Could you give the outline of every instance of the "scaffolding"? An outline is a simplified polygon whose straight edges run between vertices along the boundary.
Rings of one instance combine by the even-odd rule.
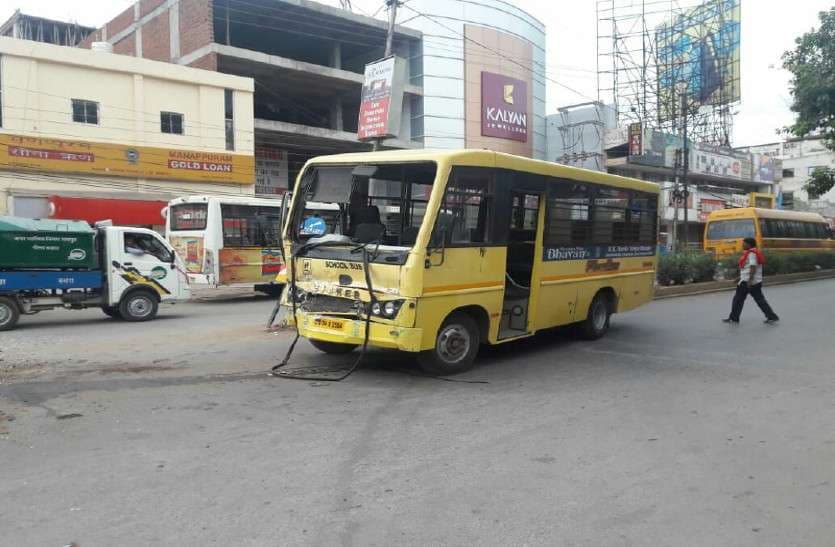
[[[739,92],[739,58],[725,53],[739,42],[739,35],[726,32],[727,22],[724,18],[730,4],[739,7],[739,0],[597,0],[597,74],[598,100],[612,106],[619,127],[635,123],[677,135],[686,123],[692,140],[722,146],[730,146],[733,129],[733,115]],[[697,28],[694,40],[698,43],[709,38],[714,55],[709,59],[711,89],[715,89],[709,97],[703,96],[701,88],[696,93],[687,91],[688,79],[701,78],[707,69],[704,55],[685,55],[669,46],[674,29]]]

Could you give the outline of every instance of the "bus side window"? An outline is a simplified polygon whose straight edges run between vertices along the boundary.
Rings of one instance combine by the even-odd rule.
[[[591,190],[589,186],[566,180],[552,184],[548,198],[546,212],[546,222],[544,238],[546,246],[553,247],[587,246],[591,240],[590,203]]]
[[[446,244],[458,246],[493,244],[492,230],[488,229],[493,215],[493,200],[489,190],[492,170],[480,168],[454,168],[444,196],[443,203],[439,211],[438,219],[432,241],[440,241],[442,230]]]

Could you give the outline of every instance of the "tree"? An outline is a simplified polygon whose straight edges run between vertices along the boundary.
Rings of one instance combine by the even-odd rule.
[[[819,29],[811,31],[796,39],[796,48],[784,54],[784,68],[792,73],[791,90],[793,98],[792,111],[797,114],[796,122],[786,130],[797,137],[805,137],[811,134],[822,136],[827,147],[835,152],[835,5],[830,11],[819,13],[821,24]],[[822,170],[813,176],[806,188],[810,195],[820,196],[829,191],[835,184],[835,172]]]
[[[810,199],[817,199],[825,194],[835,186],[835,171],[824,168],[818,168],[813,172],[804,188],[808,193]]]

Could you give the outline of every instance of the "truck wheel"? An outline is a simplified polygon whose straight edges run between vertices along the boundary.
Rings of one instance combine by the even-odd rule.
[[[309,339],[310,343],[318,350],[324,353],[331,354],[345,354],[349,353],[358,347],[357,345],[331,342],[313,339]]]
[[[610,300],[606,294],[602,293],[598,293],[593,300],[590,306],[587,319],[578,325],[578,332],[581,338],[588,340],[595,340],[599,339],[605,335],[609,328],[612,311],[611,309]]]
[[[152,293],[142,290],[140,291],[133,291],[123,298],[119,306],[119,313],[124,320],[131,322],[139,322],[151,320],[157,315],[158,307],[158,303],[156,298]]]
[[[103,313],[112,318],[117,319],[121,319],[121,315],[118,306],[112,306],[114,307],[106,306],[102,306]]]
[[[470,369],[473,365],[480,346],[480,332],[476,323],[471,316],[465,313],[457,312],[452,314],[444,321],[437,334],[435,346],[432,350],[421,352],[418,356],[418,363],[425,372],[436,375],[446,375],[460,373]]]
[[[0,297],[0,331],[11,330],[16,326],[20,316],[20,311],[16,303],[13,299],[6,297]]]

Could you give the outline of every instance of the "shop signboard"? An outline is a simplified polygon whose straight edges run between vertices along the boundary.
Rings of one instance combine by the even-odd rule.
[[[699,219],[701,223],[706,222],[711,213],[715,211],[723,210],[727,207],[725,201],[720,199],[708,199],[702,198],[700,201]]]
[[[258,146],[255,151],[255,167],[256,171],[255,184],[255,195],[273,196],[282,194],[288,191],[289,181],[288,155],[287,151],[265,146]]]
[[[641,123],[634,123],[629,125],[628,156],[634,157],[643,155],[643,128]]]
[[[358,137],[360,141],[392,137],[397,137],[400,132],[401,117],[405,82],[405,65],[402,59],[392,56],[366,65],[360,105],[358,127]]]
[[[254,157],[251,155],[125,145],[119,144],[6,134],[0,134],[0,166],[5,169],[27,169],[77,174],[119,176],[213,183],[254,184]]]
[[[481,130],[482,136],[491,137],[522,142],[527,142],[529,134],[528,95],[528,88],[527,83],[521,80],[485,71],[482,74],[481,89],[482,93]]]

